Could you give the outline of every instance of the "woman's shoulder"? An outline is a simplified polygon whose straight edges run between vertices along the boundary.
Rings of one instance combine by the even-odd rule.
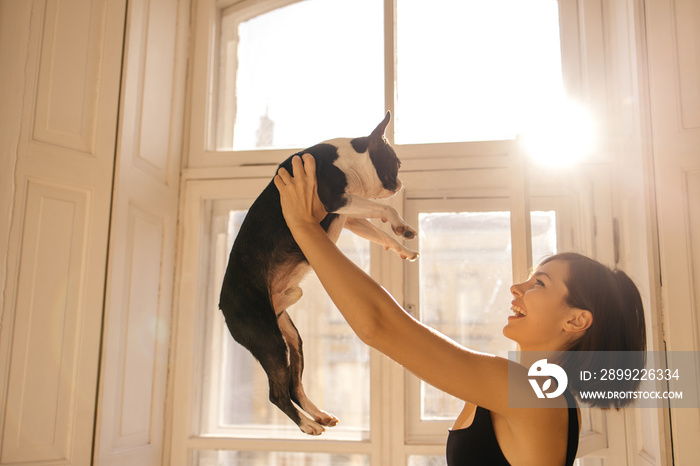
[[[461,412],[455,421],[453,425],[452,430],[456,430],[465,429],[469,427],[472,423],[474,419],[477,406],[473,403],[466,401],[464,407]]]

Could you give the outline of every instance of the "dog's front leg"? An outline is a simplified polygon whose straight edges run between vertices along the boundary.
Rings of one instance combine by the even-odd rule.
[[[363,198],[355,195],[345,194],[346,205],[333,212],[353,218],[377,218],[389,223],[394,233],[407,239],[413,239],[416,235],[416,231],[406,223],[392,206],[376,200]]]
[[[361,237],[376,243],[382,246],[387,250],[391,250],[397,253],[402,259],[406,259],[413,261],[417,259],[419,255],[417,251],[412,250],[404,246],[384,231],[378,228],[368,220],[363,218],[358,218],[348,217],[344,227]]]

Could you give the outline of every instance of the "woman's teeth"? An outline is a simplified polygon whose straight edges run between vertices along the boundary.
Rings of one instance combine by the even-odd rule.
[[[511,309],[517,317],[523,317],[526,315],[526,311],[522,308],[516,305],[512,305],[511,308]]]

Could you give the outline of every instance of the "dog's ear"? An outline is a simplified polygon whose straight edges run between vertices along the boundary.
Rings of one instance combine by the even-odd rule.
[[[381,140],[387,127],[391,117],[390,111],[387,111],[385,117],[381,123],[375,128],[369,136],[370,140]]]

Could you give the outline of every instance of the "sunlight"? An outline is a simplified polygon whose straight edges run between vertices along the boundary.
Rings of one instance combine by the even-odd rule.
[[[397,1],[397,94],[395,120],[395,142],[399,144],[510,140],[520,133],[523,119],[530,120],[530,109],[539,107],[543,101],[561,93],[562,83],[558,4],[556,0],[502,0],[480,1],[432,0],[428,9],[422,1],[412,0]]]
[[[519,138],[525,151],[532,161],[539,165],[552,166],[559,166],[572,165],[581,161],[592,151],[595,143],[595,133],[593,121],[589,112],[582,106],[568,99],[560,99],[538,107],[538,112],[532,115],[529,124],[525,126]]]

